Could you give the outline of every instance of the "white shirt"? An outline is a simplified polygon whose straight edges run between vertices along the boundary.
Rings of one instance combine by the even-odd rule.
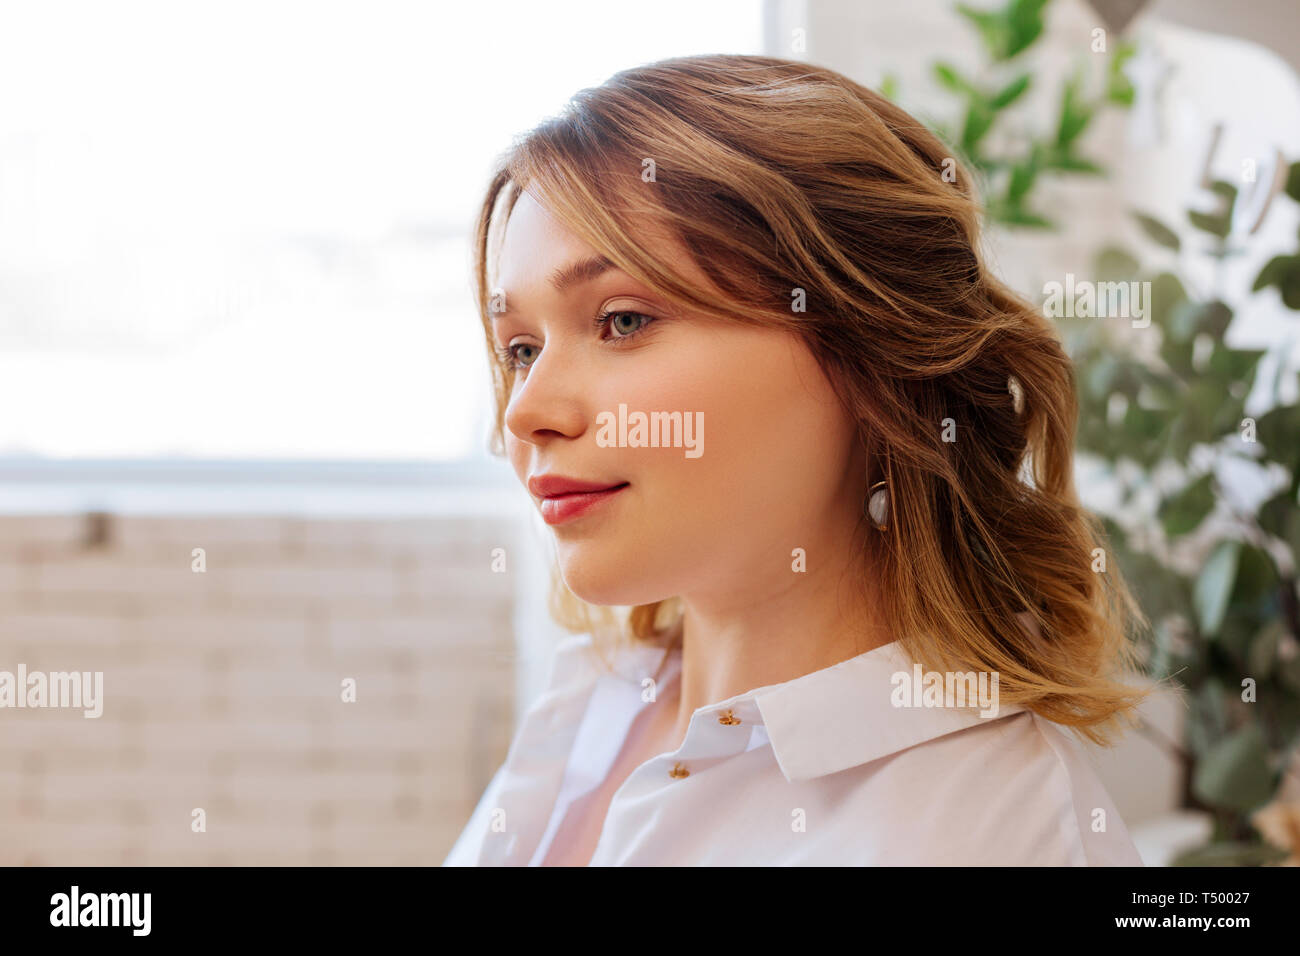
[[[1143,865],[1119,814],[1076,742],[1061,727],[1021,707],[1004,706],[987,718],[975,707],[896,707],[892,677],[914,667],[896,641],[800,678],[754,690],[696,710],[680,748],[640,764],[614,793],[590,865],[1036,865]],[[539,865],[571,801],[603,783],[643,702],[641,680],[661,673],[656,694],[680,677],[681,651],[640,646],[624,650],[614,662],[618,674],[603,673],[589,634],[565,638],[558,647],[546,690],[524,716],[509,750],[443,865]]]

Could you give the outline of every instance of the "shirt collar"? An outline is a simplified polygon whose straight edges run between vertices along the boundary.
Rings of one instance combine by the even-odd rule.
[[[1024,710],[1020,705],[995,704],[983,715],[977,699],[971,706],[920,706],[915,698],[912,706],[897,706],[905,686],[909,694],[924,685],[923,670],[896,640],[842,662],[782,683],[761,687],[695,711],[687,735],[688,743],[698,727],[734,720],[764,729],[780,768],[789,782],[811,779],[851,768],[963,729]],[[663,648],[640,646],[628,650],[634,672],[655,674],[666,652]],[[672,649],[669,667],[680,668],[680,650]],[[937,698],[942,705],[942,689]]]

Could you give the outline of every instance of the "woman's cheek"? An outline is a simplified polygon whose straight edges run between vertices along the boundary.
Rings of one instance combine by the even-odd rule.
[[[507,429],[504,439],[504,446],[507,459],[515,473],[521,483],[527,482],[527,453],[525,444],[516,438]]]

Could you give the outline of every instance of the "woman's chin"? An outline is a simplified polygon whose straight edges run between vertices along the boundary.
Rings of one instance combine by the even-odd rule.
[[[643,581],[631,587],[626,580],[615,580],[604,567],[594,574],[586,573],[570,568],[562,568],[561,572],[566,587],[579,599],[589,604],[601,606],[632,606],[650,604],[672,595],[645,588]]]

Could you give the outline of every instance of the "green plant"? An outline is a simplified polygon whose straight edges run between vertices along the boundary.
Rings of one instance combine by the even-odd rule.
[[[1082,72],[1077,71],[1063,84],[1054,128],[997,151],[988,147],[990,135],[1031,87],[1033,75],[1023,67],[1023,54],[1037,41],[1043,30],[1043,13],[1048,0],[1009,0],[1003,8],[987,12],[960,3],[955,9],[976,28],[988,61],[979,77],[967,77],[946,61],[933,64],[934,77],[947,90],[963,99],[963,116],[953,128],[937,123],[934,130],[984,181],[985,206],[989,220],[1017,227],[1052,228],[1055,224],[1031,204],[1032,190],[1043,174],[1102,174],[1104,169],[1081,153],[1081,139],[1095,116],[1107,104],[1129,106],[1134,93],[1121,68],[1133,51],[1133,45],[1121,42],[1110,56],[1105,91],[1092,100],[1084,94]],[[883,86],[891,96],[897,85],[891,76]]]
[[[1255,291],[1271,286],[1277,287],[1285,305],[1292,310],[1300,310],[1300,252],[1275,257],[1266,264],[1257,278],[1253,287]],[[1294,199],[1300,200],[1300,163],[1291,164],[1285,189],[1286,193]]]
[[[1300,737],[1300,598],[1296,570],[1300,559],[1300,404],[1279,405],[1279,378],[1272,383],[1272,408],[1254,419],[1244,411],[1264,350],[1235,348],[1224,342],[1235,311],[1216,294],[1195,293],[1174,272],[1143,273],[1136,258],[1122,248],[1108,247],[1097,256],[1096,277],[1101,282],[1149,282],[1150,328],[1122,342],[1113,319],[1060,319],[1062,331],[1078,372],[1080,406],[1078,448],[1108,462],[1127,503],[1141,490],[1163,487],[1158,477],[1174,472],[1182,480],[1161,492],[1155,518],[1160,533],[1139,546],[1135,533],[1104,517],[1113,552],[1154,626],[1141,645],[1151,677],[1174,680],[1188,692],[1187,745],[1161,741],[1184,765],[1184,806],[1209,811],[1215,820],[1211,845],[1183,856],[1179,864],[1216,865],[1270,862],[1278,856],[1251,828],[1249,815],[1271,800]],[[1230,242],[1236,187],[1216,181],[1217,211],[1188,213],[1188,224],[1209,239],[1206,254],[1218,262],[1241,251]],[[1275,491],[1252,513],[1239,506],[1217,472],[1233,467],[1259,470],[1273,478]],[[1295,292],[1300,276],[1300,254],[1275,257],[1262,271],[1253,289],[1277,286],[1287,307],[1300,308]],[[1186,537],[1213,528],[1202,543],[1208,556],[1191,574],[1164,557]],[[1186,248],[1177,231],[1140,212],[1136,219],[1152,242],[1178,253]],[[1290,168],[1287,194],[1300,202],[1300,162]],[[1202,528],[1213,513],[1226,521]]]

